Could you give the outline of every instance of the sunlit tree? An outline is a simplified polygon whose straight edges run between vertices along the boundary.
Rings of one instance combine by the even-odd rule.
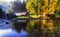
[[[55,10],[56,17],[60,17],[60,0],[58,0],[57,5],[56,12]]]
[[[32,15],[41,15],[45,16],[45,14],[52,14],[50,13],[54,14],[55,9],[56,11],[57,5],[57,1],[59,0],[28,0],[26,6],[27,12]]]
[[[27,1],[26,8],[28,13],[32,15],[38,15],[40,11],[40,7],[39,6],[41,6],[41,1],[39,0],[37,1],[37,0],[29,0]],[[38,5],[40,5],[38,6]]]

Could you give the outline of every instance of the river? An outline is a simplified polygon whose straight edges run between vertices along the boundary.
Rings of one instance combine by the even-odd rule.
[[[59,37],[60,36],[60,19],[52,20],[52,19],[45,19],[45,20],[42,20],[43,19],[39,20],[39,19],[32,19],[32,20],[19,20],[19,21],[17,21],[18,23],[16,23],[16,21],[14,23],[16,23],[17,25],[14,25],[13,24],[11,25],[12,22],[8,20],[0,20],[0,37]],[[21,30],[19,30],[21,28]],[[27,25],[25,26],[25,25]],[[25,29],[25,28],[27,28]],[[19,24],[18,24],[19,23]],[[19,31],[18,30],[19,30]]]

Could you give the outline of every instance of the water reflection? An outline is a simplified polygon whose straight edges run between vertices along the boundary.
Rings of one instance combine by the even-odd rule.
[[[39,20],[30,20],[27,26],[27,30],[29,34],[29,37],[59,37],[59,36],[60,28],[59,30],[60,25],[58,24],[60,24],[60,20],[55,20],[49,19],[43,20],[45,19],[41,20],[37,19]]]
[[[45,20],[43,19],[43,20],[40,20],[40,19],[33,19],[33,20],[29,20],[29,19],[28,20],[17,20],[17,21],[16,20],[12,22],[10,25],[6,25],[6,24],[8,24],[8,23],[6,23],[4,25],[0,25],[0,26],[2,26],[4,29],[1,29],[1,27],[0,27],[0,37],[59,37],[60,36],[60,19],[57,19],[58,20],[46,19]],[[1,23],[0,24],[1,24]],[[6,25],[6,26],[5,25]],[[5,27],[4,27],[5,26]]]
[[[18,20],[14,22],[13,22],[11,26],[13,27],[11,28],[13,28],[18,32],[19,32],[23,29],[25,32],[27,24],[28,23],[27,20]]]
[[[2,21],[4,22],[1,21],[0,25],[1,23],[0,27],[1,25],[0,30],[0,37],[27,37],[27,33],[28,34],[25,29],[25,25],[27,25],[25,20],[20,20],[19,22],[19,20],[13,23],[12,21],[13,24],[10,24],[12,22],[9,23],[9,25],[7,21]],[[8,24],[8,25],[7,26],[7,24]],[[3,28],[2,29],[2,27],[3,27]]]

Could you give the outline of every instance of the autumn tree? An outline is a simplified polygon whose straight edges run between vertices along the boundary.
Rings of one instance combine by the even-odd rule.
[[[27,1],[26,8],[28,13],[32,15],[38,15],[40,11],[40,7],[39,6],[41,6],[41,1],[39,0],[37,1],[37,0],[29,0]],[[40,5],[38,6],[38,5]]]
[[[56,12],[55,10],[55,15],[56,17],[60,17],[60,0],[58,0],[57,5]]]
[[[57,5],[57,1],[59,0],[28,0],[26,6],[27,12],[32,15],[41,15],[45,16],[45,14],[52,14],[50,13],[54,14],[54,10],[55,12]]]

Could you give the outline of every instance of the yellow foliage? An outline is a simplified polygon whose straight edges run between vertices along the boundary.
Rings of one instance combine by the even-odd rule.
[[[38,14],[38,10],[39,10],[41,9],[37,9],[40,8],[40,4],[41,6],[40,2],[37,2],[41,0],[36,1],[38,0],[28,0],[27,4],[26,5],[27,12],[30,14],[34,14],[34,15]]]
[[[31,14],[37,15],[38,14],[39,15],[43,13],[48,14],[55,11],[57,7],[57,4],[58,0],[49,0],[51,1],[47,0],[28,0],[27,5],[26,3],[26,8],[28,13]]]

